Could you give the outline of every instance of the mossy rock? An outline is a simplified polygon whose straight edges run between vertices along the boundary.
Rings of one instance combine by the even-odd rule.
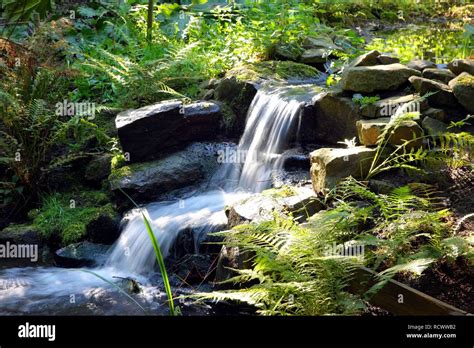
[[[54,194],[43,199],[43,206],[35,211],[29,213],[29,217],[33,219],[33,223],[42,237],[53,242],[57,241],[61,245],[66,245],[82,240],[89,239],[95,242],[107,242],[111,243],[118,235],[119,216],[110,202],[106,194],[100,191],[81,191],[62,195]]]

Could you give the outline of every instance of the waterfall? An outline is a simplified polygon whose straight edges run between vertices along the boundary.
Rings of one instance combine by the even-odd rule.
[[[293,96],[287,96],[288,88],[259,89],[249,109],[245,129],[238,146],[234,151],[232,158],[224,158],[224,163],[214,177],[223,179],[226,183],[221,190],[205,191],[192,197],[170,204],[150,204],[145,207],[151,225],[164,256],[168,255],[171,246],[179,233],[186,229],[190,229],[196,234],[203,234],[221,229],[226,226],[227,220],[224,211],[224,207],[254,192],[259,192],[271,186],[271,174],[282,167],[281,154],[297,131],[299,110],[302,102]],[[112,250],[106,265],[132,273],[144,273],[152,271],[155,264],[155,255],[143,222],[140,209],[134,209],[125,217],[128,221],[121,235]],[[195,241],[200,236],[195,235]]]
[[[197,248],[200,241],[208,232],[223,230],[228,222],[223,207],[271,186],[272,173],[282,167],[282,155],[295,137],[299,123],[299,113],[301,101],[294,93],[299,87],[260,89],[256,95],[249,109],[244,132],[238,146],[228,147],[229,158],[221,157],[222,164],[212,178],[213,189],[202,187],[193,196],[172,202],[163,202],[148,204],[142,209],[134,209],[128,212],[124,218],[124,227],[120,237],[111,248],[108,258],[105,264],[92,270],[82,269],[65,269],[50,267],[11,268],[0,271],[0,314],[36,313],[61,314],[79,311],[75,313],[98,313],[121,314],[136,310],[121,294],[110,290],[105,282],[89,272],[111,281],[115,277],[132,277],[141,283],[143,291],[142,297],[149,303],[155,303],[156,291],[155,255],[141,215],[144,211],[148,218],[165,257],[169,254],[170,249],[179,233],[186,230],[192,232]],[[69,303],[72,293],[79,303]],[[108,301],[112,301],[116,304],[111,307]]]

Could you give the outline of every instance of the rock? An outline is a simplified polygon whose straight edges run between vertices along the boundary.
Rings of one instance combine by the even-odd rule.
[[[335,44],[331,38],[327,35],[321,34],[315,37],[311,36],[306,37],[303,42],[302,46],[306,49],[319,48],[324,48],[328,50],[340,50],[341,48]]]
[[[474,76],[466,72],[463,72],[457,77],[449,82],[449,87],[451,87],[453,91],[454,95],[461,105],[470,113],[474,113]]]
[[[415,89],[420,95],[424,95],[431,92],[436,92],[427,98],[430,106],[447,107],[451,107],[457,104],[457,101],[451,89],[446,85],[440,82],[416,76],[412,76],[409,80]]]
[[[396,90],[408,82],[408,78],[412,76],[421,76],[420,72],[416,70],[410,69],[401,64],[391,64],[387,65],[381,65],[357,67],[350,67],[344,70],[341,80],[341,86],[343,90],[356,92],[367,93],[378,91]]]
[[[390,118],[380,118],[368,120],[361,120],[357,121],[357,125],[359,140],[364,146],[375,146],[379,136],[390,121]],[[414,121],[408,121],[408,120],[401,123],[393,132],[390,137],[389,144],[394,145],[398,145],[403,144],[406,140],[410,140],[421,136],[423,132],[420,126]],[[422,144],[422,140],[421,140],[410,143],[407,147],[408,149],[420,147]]]
[[[428,79],[437,80],[445,84],[448,84],[450,80],[451,80],[456,77],[450,70],[446,69],[430,68],[428,68],[422,71],[422,77]]]
[[[431,61],[425,60],[413,59],[415,60],[410,61],[407,65],[408,68],[413,69],[420,71],[423,71],[424,69],[431,68],[437,68],[437,65]]]
[[[472,75],[474,75],[474,60],[468,59],[456,59],[449,63],[448,64],[448,69],[452,71],[455,75],[458,75],[464,72],[466,72]]]
[[[70,268],[91,267],[97,266],[103,264],[106,260],[108,251],[110,246],[106,245],[94,244],[86,241],[69,245],[56,251],[54,258],[57,266]]]
[[[8,242],[16,244],[29,244],[42,245],[42,240],[35,226],[26,224],[12,224],[0,231],[0,244],[4,244]]]
[[[369,183],[369,186],[370,190],[378,194],[388,194],[393,191],[396,187],[396,185],[395,185],[389,181],[385,180],[382,180],[370,179],[368,185]]]
[[[196,143],[189,146],[184,150],[173,154],[163,159],[149,162],[132,164],[113,171],[109,178],[111,189],[115,194],[119,202],[124,203],[129,202],[120,190],[120,189],[126,192],[133,199],[140,203],[144,203],[154,200],[159,195],[183,187],[199,183],[204,177],[215,169],[217,165],[216,157],[217,149],[214,144]]]
[[[330,53],[331,52],[326,49],[322,48],[310,48],[312,49],[308,49],[304,50],[299,59],[299,62],[305,64],[312,64],[325,63]]]
[[[310,167],[310,163],[309,156],[301,154],[291,154],[293,155],[286,156],[284,160],[283,166],[284,170],[288,171],[297,170],[305,170],[309,171]]]
[[[223,245],[220,253],[216,269],[216,275],[215,280],[216,284],[219,289],[224,289],[232,287],[232,284],[218,284],[228,280],[236,275],[234,269],[247,269],[251,268],[252,262],[252,254],[248,251],[243,251],[236,247],[230,247]]]
[[[169,272],[177,275],[181,281],[189,285],[200,284],[206,280],[212,280],[215,275],[214,268],[215,256],[204,254],[189,254],[178,260],[172,260],[172,262],[167,261],[167,268]]]
[[[422,112],[422,118],[426,117],[430,117],[437,120],[442,122],[446,122],[448,119],[448,117],[445,111],[441,109],[434,108],[430,108]]]
[[[228,228],[230,229],[238,225],[246,223],[258,223],[273,219],[273,213],[278,212],[286,215],[291,213],[296,220],[302,221],[310,215],[321,209],[321,205],[314,194],[313,190],[308,187],[290,187],[295,192],[289,196],[281,196],[279,189],[271,189],[258,194],[253,195],[241,201],[235,203],[226,210],[228,221]]]
[[[313,105],[315,118],[314,127],[314,142],[330,144],[334,144],[345,139],[351,139],[357,136],[357,130],[355,125],[356,121],[360,119],[358,106],[354,104],[350,98],[342,97],[337,97],[330,93],[323,93],[316,98]]]
[[[100,184],[102,180],[106,179],[110,175],[111,171],[111,164],[112,154],[103,154],[91,160],[87,166],[85,170],[85,174],[84,175],[86,180],[92,183],[96,184]]]
[[[229,121],[231,129],[230,132],[232,136],[239,137],[243,132],[245,127],[245,123],[247,112],[252,101],[257,92],[256,85],[252,82],[245,81],[238,79],[234,76],[224,78],[220,81],[215,89],[214,96],[216,100],[226,103],[234,114]]]
[[[93,243],[104,244],[112,244],[117,240],[120,235],[120,218],[119,214],[101,214],[95,219],[89,222],[86,227],[86,232],[87,240]]]
[[[400,63],[400,62],[399,58],[391,55],[385,54],[381,54],[381,55],[377,57],[379,64],[387,65],[389,64]]]
[[[358,57],[352,61],[349,65],[349,67],[353,67],[372,66],[377,65],[381,62],[377,58],[382,54],[376,50],[372,50]]]
[[[367,105],[361,109],[361,114],[366,117],[373,118],[393,116],[401,106],[408,112],[421,112],[429,107],[428,103],[425,98],[421,100],[420,96],[413,94],[409,95],[399,96],[395,96],[379,100],[373,104]]]
[[[298,51],[294,49],[294,47],[290,45],[286,44],[276,44],[274,50],[274,54],[275,58],[279,60],[283,60],[298,61],[300,56]]]
[[[184,147],[191,142],[214,138],[218,132],[221,119],[221,113],[218,105],[210,102],[198,102],[186,105],[177,100],[170,100],[134,110],[128,110],[118,114],[115,120],[119,139],[124,152],[129,154],[131,162],[139,162],[157,158],[165,153],[173,152]]]
[[[434,136],[439,135],[445,133],[447,129],[447,125],[442,122],[435,119],[429,117],[425,117],[422,122],[422,126],[425,131],[426,131],[428,135]]]
[[[313,186],[315,192],[322,192],[328,188],[334,187],[338,181],[349,176],[360,179],[365,177],[367,174],[375,154],[375,149],[363,147],[355,147],[346,149],[338,148],[323,148],[313,151],[310,155],[312,165],[311,168],[311,175]]]

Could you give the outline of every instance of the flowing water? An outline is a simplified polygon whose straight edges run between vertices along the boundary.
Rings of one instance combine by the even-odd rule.
[[[144,285],[143,300],[148,303],[163,296],[157,292],[156,279],[152,281],[156,263],[153,249],[140,212],[145,211],[164,255],[166,257],[178,234],[189,229],[194,233],[194,240],[199,240],[202,235],[225,228],[227,221],[224,211],[224,207],[251,194],[271,187],[273,173],[282,169],[282,154],[298,131],[301,105],[303,101],[300,94],[293,95],[291,86],[283,88],[263,88],[258,91],[249,109],[245,129],[239,145],[217,159],[223,163],[213,178],[213,189],[201,188],[199,193],[172,203],[152,203],[141,209],[134,209],[127,213],[124,219],[126,224],[117,242],[111,247],[108,258],[104,265],[92,270],[103,278],[113,281],[113,277],[132,277]],[[79,270],[55,268],[10,268],[0,272],[0,280],[4,280],[4,286],[0,286],[0,314],[55,313],[74,314],[77,293],[82,305],[79,314],[89,313],[98,314],[129,314],[133,312],[126,304],[128,300],[120,302],[117,296],[110,296],[110,285],[92,274]],[[68,303],[72,305],[60,306],[64,311],[57,310],[58,303]]]

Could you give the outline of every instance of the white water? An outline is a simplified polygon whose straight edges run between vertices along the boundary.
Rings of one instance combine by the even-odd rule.
[[[254,192],[259,192],[271,186],[272,173],[281,169],[282,164],[281,155],[286,148],[289,141],[297,132],[300,103],[296,98],[283,98],[284,90],[260,90],[255,97],[248,112],[245,130],[237,149],[238,151],[247,155],[242,163],[227,163],[222,165],[220,170],[213,177],[219,189],[204,191],[192,197],[171,203],[158,203],[150,204],[141,209],[135,209],[129,212],[126,217],[127,223],[118,240],[111,249],[109,258],[104,266],[93,271],[110,280],[114,276],[136,276],[140,279],[153,271],[156,263],[154,252],[141,215],[142,210],[147,214],[164,256],[166,257],[178,234],[185,229],[191,229],[196,236],[224,228],[227,222],[224,212],[224,207]],[[90,292],[92,288],[105,285],[103,281],[89,274],[69,270],[45,268],[19,268],[0,272],[0,279],[26,279],[22,286],[0,290],[0,310],[3,302],[8,308],[17,301],[16,311],[28,311],[28,301],[38,301],[43,298],[74,293],[80,288],[82,293]]]

